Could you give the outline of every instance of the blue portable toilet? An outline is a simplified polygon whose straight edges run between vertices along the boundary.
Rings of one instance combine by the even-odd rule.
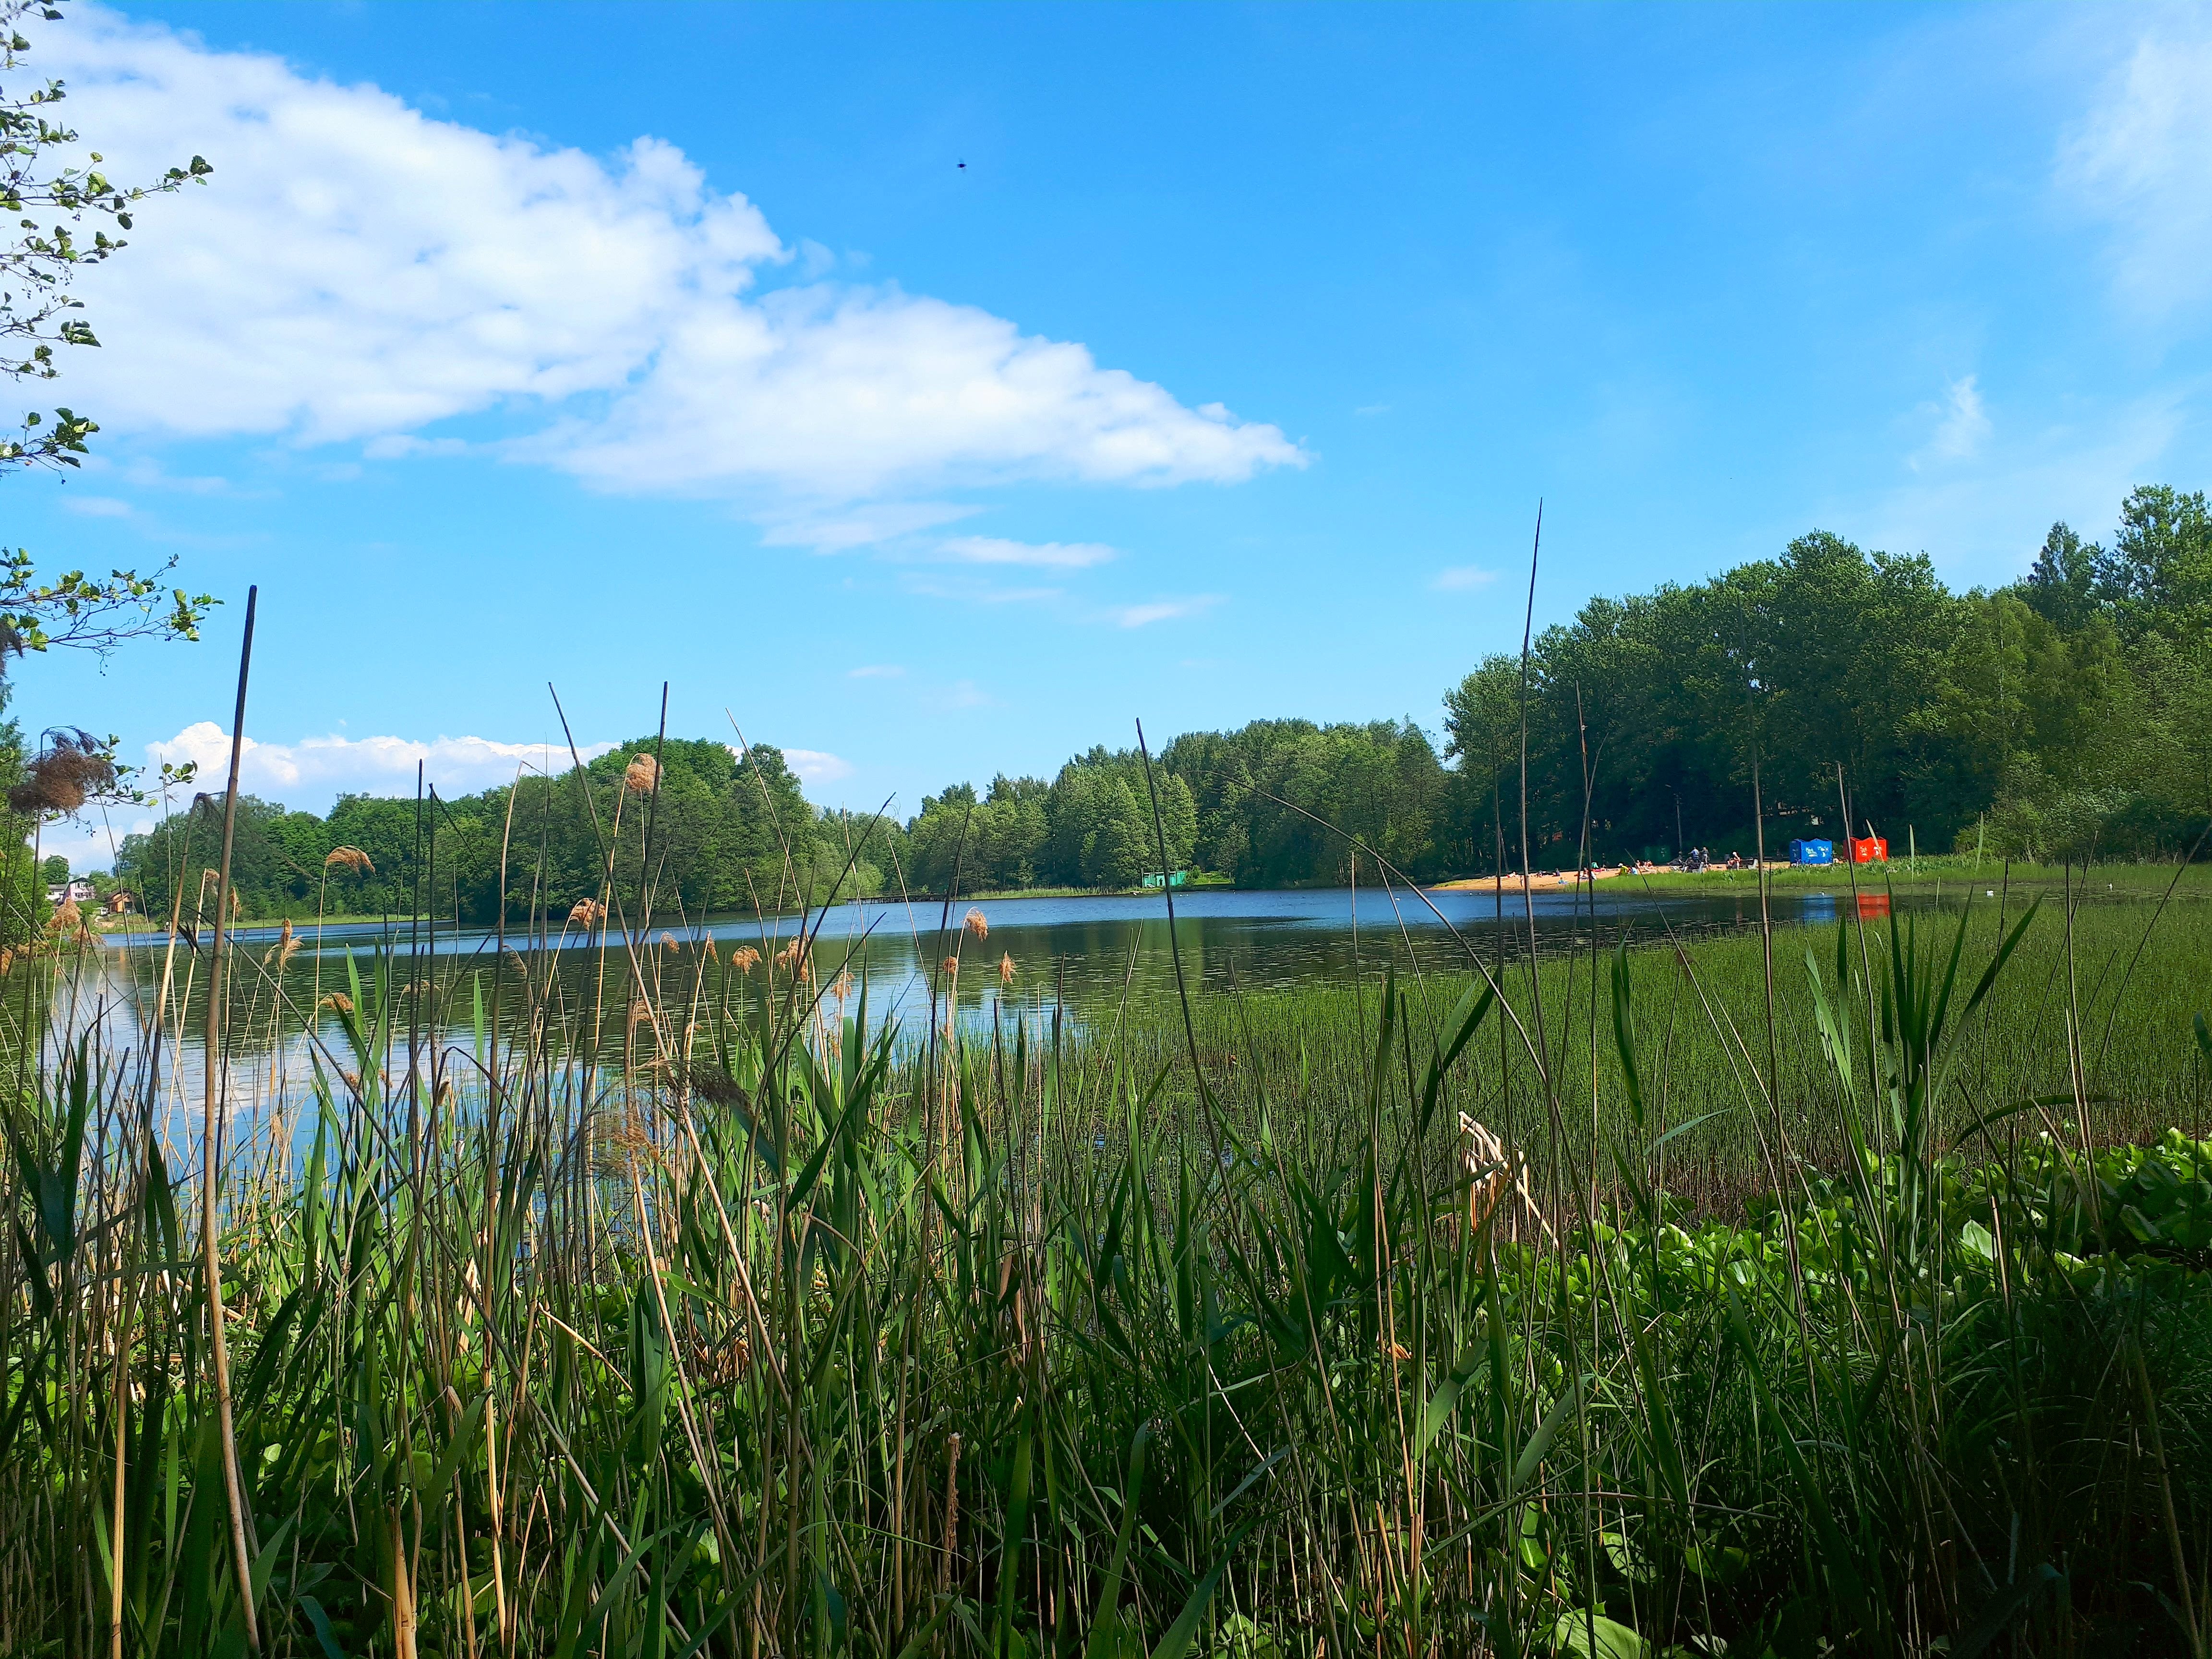
[[[1824,866],[1832,864],[1834,860],[1834,848],[1832,842],[1826,840],[1793,840],[1790,844],[1790,860],[1795,866]]]

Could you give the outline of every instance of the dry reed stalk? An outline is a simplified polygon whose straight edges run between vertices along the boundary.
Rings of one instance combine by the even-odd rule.
[[[392,1622],[397,1659],[416,1659],[417,1616],[413,1596],[403,1521],[397,1505],[387,1510],[392,1559]]]
[[[237,1584],[249,1648],[258,1655],[260,1645],[253,1596],[246,1513],[237,1457],[218,1236],[219,1095],[224,1033],[222,966],[225,909],[233,895],[231,883],[242,734],[258,586],[250,587],[244,629],[224,811],[222,843],[206,1008],[202,1161],[202,1240],[222,1454]],[[402,1659],[413,1659],[411,1638]]]
[[[958,1507],[957,1479],[963,1437],[956,1431],[948,1439],[946,1489],[943,1538],[943,1559],[940,1589],[949,1592],[951,1587],[953,1563],[957,1553]]]
[[[1459,1118],[1461,1144],[1459,1156],[1462,1170],[1471,1178],[1468,1203],[1468,1223],[1470,1232],[1479,1234],[1500,1211],[1509,1193],[1517,1193],[1523,1208],[1548,1237],[1555,1236],[1528,1188],[1527,1159],[1509,1153],[1499,1137],[1477,1120],[1462,1111]],[[1507,1221],[1509,1237],[1517,1243],[1520,1234],[1516,1218]]]

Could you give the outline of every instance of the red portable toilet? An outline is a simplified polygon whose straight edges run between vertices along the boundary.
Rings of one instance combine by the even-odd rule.
[[[1887,862],[1887,840],[1878,837],[1853,838],[1849,842],[1852,861],[1856,863]]]

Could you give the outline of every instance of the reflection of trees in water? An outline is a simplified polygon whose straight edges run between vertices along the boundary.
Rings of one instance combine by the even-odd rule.
[[[714,1041],[720,1026],[821,1006],[828,1017],[856,1012],[864,991],[871,1025],[894,1021],[915,1041],[927,1036],[933,1006],[973,1031],[1015,1015],[1042,1022],[1057,1007],[1073,1027],[1111,1022],[1125,998],[1140,1004],[1175,991],[1165,918],[1157,915],[999,926],[981,941],[959,928],[913,927],[902,913],[867,924],[834,912],[817,937],[804,977],[793,976],[795,921],[767,938],[701,939],[671,930],[630,946],[575,942],[548,950],[519,938],[501,954],[492,935],[440,936],[440,954],[412,948],[407,930],[349,944],[330,939],[318,950],[311,927],[285,940],[264,935],[237,943],[228,1020],[232,1056],[306,1070],[313,1055],[345,1052],[337,999],[351,999],[356,973],[372,1003],[380,975],[390,990],[394,1042],[475,1048],[478,1035],[562,1058],[615,1062],[650,1059],[663,1034]],[[1347,981],[1352,975],[1464,967],[1470,948],[1486,962],[1526,957],[1528,922],[1508,894],[1501,937],[1493,913],[1459,920],[1457,939],[1415,897],[1401,896],[1402,918],[1370,921],[1364,902],[1357,942],[1348,925],[1305,917],[1180,915],[1176,933],[1188,983],[1211,994]],[[191,940],[150,936],[8,975],[0,1030],[75,1030],[96,1019],[112,1050],[143,1043],[168,981],[165,1028],[178,1054],[196,1055],[204,1021],[204,968]],[[1669,922],[1650,911],[1539,912],[1535,933],[1542,954],[1608,948],[1624,935],[1644,943],[1741,931],[1759,922],[1755,901],[1698,898],[1668,907]],[[941,963],[957,948],[962,970],[948,976]],[[636,1017],[646,1005],[664,1011],[658,1023]],[[934,905],[915,918],[934,925]]]

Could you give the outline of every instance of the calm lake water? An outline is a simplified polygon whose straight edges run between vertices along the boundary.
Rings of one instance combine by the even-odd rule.
[[[543,939],[510,931],[502,959],[496,934],[483,929],[306,926],[289,961],[276,963],[277,929],[255,926],[235,933],[236,995],[252,1008],[234,1014],[234,1053],[254,1076],[239,1079],[241,1091],[305,1075],[311,1048],[343,1055],[343,1030],[327,1012],[301,1029],[318,997],[348,986],[347,957],[367,980],[381,956],[393,981],[426,987],[425,1022],[465,1050],[473,1046],[478,999],[489,1010],[497,982],[502,1026],[510,1030],[526,1003],[520,976],[554,988],[564,1046],[617,1051],[626,1029],[633,956],[674,1006],[729,989],[738,1002],[758,994],[763,974],[724,977],[732,953],[747,945],[771,958],[805,927],[817,931],[813,960],[820,983],[833,983],[842,967],[866,983],[871,1020],[896,1019],[903,1034],[920,1038],[947,994],[939,965],[957,951],[962,962],[951,994],[959,1022],[981,1030],[1000,1009],[1080,1022],[1174,992],[1166,903],[1158,896],[1010,898],[952,904],[867,902],[769,921],[731,920],[690,927],[655,923],[634,940],[610,929],[604,942],[578,928]],[[1175,896],[1175,939],[1193,990],[1273,988],[1464,963],[1470,948],[1491,960],[1499,949],[1500,903],[1490,891],[1411,892],[1371,889],[1283,891],[1188,889]],[[1647,892],[1614,883],[1590,892],[1544,891],[1533,896],[1539,950],[1586,948],[1594,927],[1607,945],[1620,938],[1693,937],[1758,927],[1756,887],[1717,878],[1712,892]],[[57,1031],[100,1024],[111,1053],[143,1048],[165,963],[184,981],[191,955],[180,945],[171,963],[163,936],[112,936],[95,968],[66,989],[54,1012]],[[201,1014],[197,996],[164,1045],[177,1085],[195,1089]],[[1774,900],[1778,923],[1832,921],[1850,897],[1794,893]],[[1502,905],[1504,954],[1525,952],[1529,923],[1521,895],[1509,890]],[[988,933],[979,939],[962,927],[969,909],[980,910]],[[702,940],[713,940],[714,964],[703,966]]]

